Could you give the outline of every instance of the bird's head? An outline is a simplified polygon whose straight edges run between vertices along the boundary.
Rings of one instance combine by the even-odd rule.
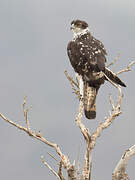
[[[73,32],[75,36],[75,37],[80,35],[83,34],[87,33],[89,30],[88,28],[88,24],[84,21],[78,20],[73,20],[71,23],[71,29]]]

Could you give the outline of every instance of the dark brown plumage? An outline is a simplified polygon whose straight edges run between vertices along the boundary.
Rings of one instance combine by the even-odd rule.
[[[71,28],[73,31],[75,36],[73,40],[69,42],[67,47],[67,51],[71,64],[77,74],[81,75],[84,85],[83,93],[84,101],[84,106],[85,114],[88,119],[94,119],[96,116],[96,96],[101,85],[102,84],[103,84],[105,80],[107,80],[104,74],[111,80],[115,83],[120,85],[126,87],[126,86],[112,71],[105,67],[106,57],[107,54],[103,44],[98,40],[93,37],[89,31],[88,26],[88,25],[85,21],[77,20],[73,20],[71,24]]]

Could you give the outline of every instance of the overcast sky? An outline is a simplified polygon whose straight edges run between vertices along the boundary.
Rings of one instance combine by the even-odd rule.
[[[32,105],[32,109],[29,114],[31,128],[36,131],[40,130],[43,135],[50,140],[58,143],[64,153],[68,155],[71,161],[77,159],[77,155],[80,150],[80,161],[82,161],[85,147],[85,142],[74,120],[78,109],[78,100],[72,92],[70,85],[65,77],[64,72],[66,69],[74,77],[74,73],[67,56],[66,49],[67,44],[72,38],[72,33],[70,30],[70,24],[73,19],[79,19],[88,21],[93,36],[102,41],[108,53],[108,63],[112,61],[119,52],[120,56],[115,68],[117,71],[123,68],[135,58],[135,0],[44,0],[1,0],[0,3],[0,96],[0,110],[5,116],[22,125],[24,125],[22,106],[24,94],[28,96],[28,105]],[[40,156],[44,155],[48,163],[54,167],[55,161],[48,156],[46,152],[50,152],[55,155],[55,151],[43,144],[31,138],[5,122],[1,118],[0,123],[0,179],[6,180],[10,179],[19,180],[29,179],[36,180],[43,180],[41,179],[51,180],[56,179],[48,169],[41,164]],[[122,88],[124,95],[124,99],[122,105],[123,114],[115,120],[111,126],[103,132],[101,137],[98,139],[93,156],[92,179],[100,180],[111,179],[112,172],[123,152],[135,143],[135,122],[134,118],[135,96],[134,94],[135,90],[134,79],[135,67],[133,67],[133,71],[128,73],[121,74],[120,78],[127,84],[127,88]],[[83,118],[84,123],[93,131],[100,122],[103,121],[110,108],[108,97],[111,92],[116,100],[117,91],[112,85],[107,82],[100,88],[97,100],[97,116],[95,120],[89,121]],[[134,169],[135,165],[135,157],[129,163],[128,169],[129,177],[133,180],[135,175]]]

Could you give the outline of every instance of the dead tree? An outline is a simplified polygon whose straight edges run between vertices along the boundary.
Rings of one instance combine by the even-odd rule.
[[[75,167],[75,163],[71,163],[71,162],[67,155],[63,154],[58,144],[57,144],[46,139],[40,132],[41,131],[35,132],[31,130],[28,118],[28,113],[30,109],[31,108],[26,108],[26,97],[24,97],[23,110],[25,121],[26,126],[21,126],[6,117],[1,113],[0,114],[1,119],[2,119],[12,125],[23,131],[29,135],[29,136],[34,138],[51,147],[55,150],[59,158],[59,165],[58,172],[55,171],[45,160],[43,156],[41,158],[42,163],[55,175],[57,179],[61,180],[65,180],[65,178],[63,174],[63,168],[66,169],[68,180],[91,180],[91,171],[92,157],[92,153],[96,144],[96,140],[101,134],[104,129],[111,125],[116,118],[121,114],[121,106],[123,95],[120,87],[115,85],[118,91],[118,95],[117,100],[114,104],[114,102],[111,96],[109,98],[112,109],[107,117],[106,116],[104,122],[100,123],[96,129],[95,132],[91,133],[87,127],[86,127],[82,121],[83,111],[83,101],[80,97],[78,84],[71,78],[67,72],[65,70],[65,74],[72,86],[73,91],[77,95],[80,100],[78,113],[75,119],[75,123],[79,128],[85,140],[86,144],[86,150],[84,156],[84,162],[83,169],[78,174],[78,171],[80,171],[79,167]],[[126,169],[128,161],[131,157],[131,156],[135,155],[135,145],[134,145],[125,151],[117,165],[112,174],[112,180],[129,180],[129,178],[127,174],[126,173]],[[118,74],[129,71],[131,70],[131,66],[135,64],[135,61],[133,61],[124,69],[123,69],[115,74]],[[108,66],[112,65],[116,62],[117,58],[113,62],[108,65]]]

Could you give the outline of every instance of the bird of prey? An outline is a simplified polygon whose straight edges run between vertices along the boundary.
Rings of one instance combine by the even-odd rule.
[[[67,47],[67,51],[70,61],[71,64],[77,74],[80,78],[79,85],[81,97],[82,95],[84,102],[84,110],[86,118],[91,119],[95,119],[96,115],[96,96],[100,87],[104,82],[104,81],[109,79],[111,81],[116,84],[126,87],[126,85],[117,77],[118,76],[106,67],[105,66],[107,52],[106,51],[103,44],[98,40],[92,36],[89,30],[88,25],[85,21],[77,20],[73,20],[71,23],[71,28],[73,32],[74,36],[73,40],[69,42]]]

